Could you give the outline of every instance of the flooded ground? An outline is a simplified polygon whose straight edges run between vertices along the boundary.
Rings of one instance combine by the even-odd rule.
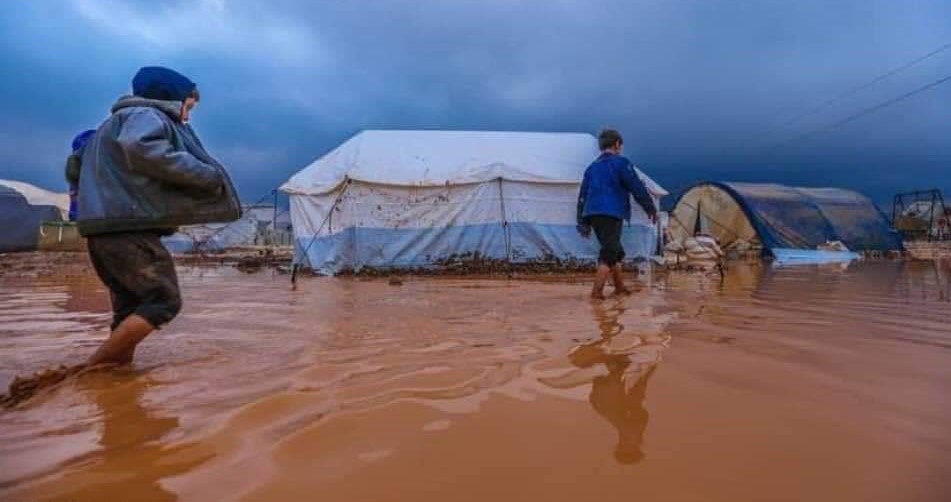
[[[186,306],[181,318],[143,343],[133,369],[83,376],[20,409],[0,414],[0,499],[5,500],[267,500],[387,501],[583,500],[724,501],[746,500],[951,501],[951,267],[920,263],[881,262],[829,268],[732,267],[723,281],[684,274],[644,279],[636,296],[599,303],[586,301],[587,282],[569,277],[539,280],[407,279],[401,287],[377,280],[307,278],[292,292],[287,276],[263,272],[247,275],[228,268],[181,268]],[[14,375],[86,357],[105,334],[109,316],[105,291],[81,259],[44,274],[4,271],[0,277],[0,384],[5,388]]]

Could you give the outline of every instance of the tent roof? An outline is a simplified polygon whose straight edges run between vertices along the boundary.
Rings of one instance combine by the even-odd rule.
[[[776,184],[705,182],[696,185],[683,193],[681,200],[694,188],[705,186],[714,186],[726,192],[739,204],[766,248],[791,248],[814,249],[819,245],[832,240],[841,240],[852,250],[892,250],[901,248],[900,238],[877,207],[865,196],[853,191],[836,188],[811,188],[793,187]]]
[[[286,193],[316,195],[333,191],[347,179],[377,184],[403,186],[436,186],[478,183],[500,178],[512,181],[544,183],[579,183],[585,169],[599,153],[596,139],[588,133],[545,133],[529,132],[369,130],[359,133],[297,173],[280,188]],[[666,191],[638,170],[650,190],[657,196],[667,195]]]
[[[58,193],[49,191],[35,186],[28,183],[8,180],[0,179],[0,184],[16,191],[26,198],[27,202],[32,205],[44,205],[58,207],[64,215],[68,212],[69,204],[69,195],[65,193]]]

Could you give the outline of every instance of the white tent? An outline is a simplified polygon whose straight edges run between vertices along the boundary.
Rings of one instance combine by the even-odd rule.
[[[2,179],[0,179],[0,185],[19,192],[31,206],[51,206],[59,209],[62,219],[66,221],[68,214],[70,201],[68,193],[62,193],[52,192],[35,186],[28,183]]]
[[[585,168],[599,155],[596,139],[589,134],[455,131],[363,131],[297,173],[280,188],[289,195],[297,262],[327,274],[366,266],[399,268],[428,266],[450,258],[478,253],[481,257],[519,262],[550,259],[594,260],[598,254],[596,242],[578,237],[575,228],[577,191]],[[656,230],[635,203],[635,214],[624,232],[624,244],[629,258],[651,256],[656,248]],[[638,171],[657,201],[668,192]]]
[[[62,244],[64,228],[62,223],[67,217],[69,201],[68,195],[51,192],[27,183],[5,180],[0,180],[0,253],[19,251],[34,251],[48,245],[52,248]],[[70,242],[80,242],[74,228],[70,233]],[[46,234],[44,229],[49,225],[55,230],[55,234]]]

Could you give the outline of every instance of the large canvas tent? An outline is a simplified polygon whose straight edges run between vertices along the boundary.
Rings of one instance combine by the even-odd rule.
[[[23,182],[0,180],[0,253],[20,251],[31,251],[39,249],[42,236],[43,222],[63,222],[66,218],[69,201],[68,195],[51,192]]]
[[[363,131],[294,175],[281,189],[289,195],[297,262],[326,274],[365,267],[386,268],[427,267],[449,259],[477,254],[484,258],[519,262],[548,259],[594,260],[597,252],[596,242],[579,238],[575,229],[577,192],[585,168],[599,154],[596,139],[589,134],[455,131]],[[635,203],[635,214],[624,232],[624,244],[630,258],[653,255],[658,239],[654,227]],[[656,199],[667,193],[651,179],[639,173]]]
[[[677,201],[671,214],[669,231],[674,241],[701,233],[715,237],[724,247],[741,240],[763,247],[764,254],[775,254],[778,249],[814,250],[830,242],[840,241],[853,251],[879,250],[901,250],[901,240],[879,209],[866,197],[853,191],[834,188],[803,188],[772,184],[705,182],[696,185],[684,192]]]

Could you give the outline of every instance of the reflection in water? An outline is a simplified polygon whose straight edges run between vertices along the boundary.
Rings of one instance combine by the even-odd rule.
[[[589,400],[594,410],[618,430],[618,442],[614,452],[615,459],[622,464],[634,464],[644,459],[643,440],[648,421],[648,412],[644,405],[648,382],[660,360],[660,353],[670,340],[666,337],[634,335],[626,332],[619,319],[627,309],[621,301],[614,305],[595,304],[594,316],[600,329],[601,339],[575,347],[568,356],[571,363],[583,370],[602,364],[608,374],[593,377]]]
[[[161,444],[160,440],[180,424],[176,417],[159,415],[143,403],[145,393],[153,383],[149,377],[130,370],[118,370],[113,373],[89,374],[76,381],[76,390],[98,407],[100,429],[99,448],[73,464],[81,469],[65,471],[63,486],[69,486],[68,491],[53,490],[41,494],[45,500],[93,501],[106,500],[119,494],[133,494],[136,501],[177,501],[177,496],[159,485],[162,478],[189,470],[204,462],[207,458],[193,458],[180,462],[168,462],[169,449]]]
[[[938,295],[938,299],[942,301],[951,301],[951,259],[946,259],[942,260],[935,260],[933,263],[935,279],[937,284]]]
[[[648,365],[636,374],[629,373],[630,361],[625,358],[619,358],[613,361],[608,361],[609,375],[595,378],[590,397],[590,401],[594,409],[618,429],[618,443],[614,453],[616,460],[621,463],[632,464],[643,460],[644,455],[642,446],[648,420],[648,412],[644,405],[648,381],[657,365]]]
[[[121,464],[117,462],[109,462],[109,456],[130,455],[153,467],[161,452],[161,447],[157,441],[164,435],[178,426],[177,418],[154,415],[142,405],[142,398],[148,386],[147,378],[136,378],[132,374],[132,379],[122,384],[113,392],[105,392],[90,387],[88,394],[92,396],[101,413],[102,432],[100,442],[102,449],[103,465],[115,466]],[[102,485],[88,487],[85,493],[81,491],[73,495],[77,497],[99,495],[106,496],[110,493],[128,493],[127,488],[134,487],[139,497],[152,500],[175,500],[175,496],[161,488],[158,483],[159,477],[154,469],[139,469],[134,465],[128,465],[121,471],[114,470],[103,472],[111,481]]]

